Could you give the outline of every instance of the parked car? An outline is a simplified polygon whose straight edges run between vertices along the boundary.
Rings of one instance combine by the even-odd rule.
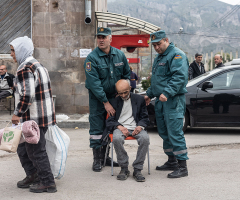
[[[186,92],[186,111],[185,116],[183,122],[183,131],[185,131],[188,126],[193,127],[240,127],[240,59],[232,60],[232,65],[227,66],[215,69],[199,76],[194,79],[190,80],[187,85],[188,94]],[[151,104],[147,107],[151,124],[151,126],[156,126],[155,112],[154,108],[156,99],[155,98],[151,100]]]

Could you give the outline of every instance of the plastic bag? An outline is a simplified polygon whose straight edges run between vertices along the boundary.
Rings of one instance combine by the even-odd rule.
[[[49,126],[47,131],[45,135],[46,143],[46,149],[48,156],[51,168],[54,178],[59,179],[63,177],[65,171],[67,156],[67,154],[70,142],[70,139],[68,135],[56,125],[52,126]]]
[[[67,115],[63,114],[58,114],[60,115],[56,115],[56,121],[59,122],[68,120],[69,118]]]

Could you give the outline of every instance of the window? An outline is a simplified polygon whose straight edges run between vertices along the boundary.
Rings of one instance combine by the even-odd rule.
[[[240,70],[236,70],[234,71],[230,71],[220,75],[212,79],[211,81],[213,84],[213,88],[210,90],[218,90],[235,89],[240,89]]]
[[[0,0],[0,36],[1,34],[0,41],[0,54],[10,54],[10,52],[9,43],[14,39],[18,37],[26,36],[31,37],[31,0]]]

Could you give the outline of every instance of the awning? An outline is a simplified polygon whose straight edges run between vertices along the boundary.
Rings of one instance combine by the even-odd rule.
[[[102,22],[113,23],[137,29],[146,33],[150,34],[157,31],[161,29],[161,28],[157,26],[142,20],[139,20],[139,19],[127,16],[114,13],[107,12],[103,12],[97,11],[96,14],[96,18],[98,22]]]

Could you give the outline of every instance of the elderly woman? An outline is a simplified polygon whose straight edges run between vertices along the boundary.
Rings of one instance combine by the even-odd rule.
[[[18,67],[17,72],[15,86],[15,96],[16,106],[12,120],[12,124],[18,124],[21,118],[21,122],[33,120],[38,124],[40,131],[40,141],[36,144],[30,144],[25,142],[19,145],[17,152],[21,163],[26,173],[26,178],[18,182],[17,185],[20,188],[30,188],[30,192],[40,193],[43,192],[57,192],[56,187],[45,146],[46,142],[45,138],[45,134],[48,130],[48,126],[55,124],[55,115],[52,97],[51,86],[47,69],[44,67],[32,56],[34,48],[32,40],[26,36],[14,39],[10,44],[11,50],[11,55],[14,61],[18,63]]]

